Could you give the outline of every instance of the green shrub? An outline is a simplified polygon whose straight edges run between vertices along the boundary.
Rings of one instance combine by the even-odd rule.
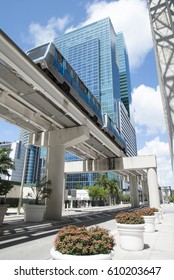
[[[66,227],[65,227],[58,231],[58,233],[55,240],[54,245],[55,250],[56,250],[63,254],[78,255],[89,255],[102,254],[106,254],[110,253],[113,248],[115,244],[114,238],[110,235],[108,230],[98,227],[99,226],[92,227],[88,229],[85,227],[79,227],[75,225],[70,225]]]
[[[116,215],[116,221],[117,223],[126,224],[143,224],[144,222],[144,218],[136,212],[121,212]]]

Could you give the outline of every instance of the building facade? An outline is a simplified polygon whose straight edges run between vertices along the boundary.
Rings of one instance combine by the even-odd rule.
[[[55,38],[54,42],[55,44],[63,55],[68,61],[86,85],[99,101],[100,101],[103,113],[107,113],[112,119],[117,124],[117,114],[116,101],[121,99],[120,98],[119,71],[117,61],[117,40],[115,32],[110,19],[106,18],[81,28],[65,34],[61,37]]]
[[[131,90],[131,86],[129,65],[128,56],[124,39],[123,34],[121,33],[116,34],[112,24],[110,18],[106,18],[68,33],[67,33],[60,37],[55,38],[54,42],[60,51],[90,90],[101,103],[102,112],[108,114],[116,124],[125,139],[128,149],[127,156],[133,156],[137,155],[136,135],[135,130],[130,118]],[[72,188],[79,183],[85,186],[93,185],[94,182],[98,175],[99,174],[75,174],[67,175],[66,180],[66,184],[68,188]],[[108,176],[120,181],[118,174],[108,174]],[[67,152],[66,156],[66,160],[72,160],[73,156]]]
[[[117,51],[118,57],[117,61],[118,61],[119,72],[119,76],[120,90],[121,100],[123,103],[128,113],[129,119],[130,117],[130,104],[132,103],[131,90],[131,85],[130,72],[128,56],[127,50],[124,38],[123,33],[120,32],[116,34],[117,38]]]
[[[10,177],[9,180],[13,181],[14,182],[21,182],[22,178],[23,169],[25,154],[25,146],[19,139],[18,141],[12,142],[8,142],[0,143],[0,147],[3,148],[10,148],[11,150],[9,157],[14,161],[15,169],[13,170],[9,170]],[[8,180],[8,178],[7,176],[1,175],[2,179],[4,179]]]
[[[36,180],[40,179],[40,174],[42,171],[41,166],[42,168],[42,160],[41,153],[41,149],[42,148],[31,145],[28,145],[28,143],[29,133],[26,131],[22,129],[20,132],[19,140],[22,142],[25,147],[25,152],[27,153],[26,158],[26,166],[25,171],[26,169],[25,176],[25,183],[30,184],[30,183],[34,183]]]

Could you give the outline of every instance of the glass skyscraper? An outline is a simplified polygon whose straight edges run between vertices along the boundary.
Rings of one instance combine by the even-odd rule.
[[[119,69],[117,62],[117,40],[115,32],[111,22],[110,18],[106,18],[81,28],[65,34],[61,37],[55,38],[54,42],[55,44],[77,73],[83,81],[95,96],[101,103],[103,113],[107,113],[117,124],[117,116],[116,101],[120,99]]]
[[[28,145],[27,151],[26,149],[27,155],[26,169],[25,176],[25,183],[33,183],[39,179],[40,178],[41,166],[41,157],[40,152],[41,154],[41,148],[31,145],[29,145],[28,144],[29,132],[22,129],[21,129],[19,138],[22,143],[26,146]]]
[[[63,36],[55,38],[54,42],[60,51],[90,90],[101,103],[102,111],[110,116],[122,133],[128,145],[128,155],[131,156],[137,154],[135,130],[130,119],[130,110],[129,106],[131,102],[131,87],[128,57],[123,35],[122,33],[116,34],[112,24],[110,18],[106,18],[65,34]],[[71,188],[77,183],[80,183],[84,185],[91,185],[94,181],[97,175],[97,174],[72,174],[67,176],[66,185]],[[71,160],[72,156],[68,152],[66,155],[66,160]],[[114,176],[118,179],[117,175]]]
[[[121,33],[117,33],[117,44],[118,60],[119,72],[120,90],[121,100],[123,103],[128,113],[128,114],[130,118],[130,105],[132,101],[131,94],[131,81],[130,76],[129,63],[127,51],[123,34],[120,32]]]

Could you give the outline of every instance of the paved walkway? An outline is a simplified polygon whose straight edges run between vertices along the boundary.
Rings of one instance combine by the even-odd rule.
[[[24,223],[23,218],[23,213],[19,215],[15,214],[16,209],[9,209],[4,221],[3,225],[0,229],[0,260],[18,260],[22,259],[27,260],[43,260],[50,259],[50,251],[56,234],[58,229],[66,225],[75,223],[79,225],[83,225],[90,226],[95,224],[108,229],[115,236],[117,244],[114,249],[115,253],[113,259],[122,260],[174,260],[174,207],[169,205],[162,206],[164,211],[163,219],[161,219],[160,224],[156,224],[156,231],[153,233],[144,233],[144,239],[145,245],[144,250],[136,252],[122,250],[119,244],[119,237],[114,218],[117,211],[125,209],[130,210],[130,205],[120,205],[118,206],[73,209],[68,211],[64,211],[62,219],[59,221],[47,221],[38,224],[34,223]]]

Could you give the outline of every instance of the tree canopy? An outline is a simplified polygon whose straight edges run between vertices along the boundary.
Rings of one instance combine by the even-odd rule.
[[[2,196],[6,196],[6,195],[10,190],[13,186],[10,181],[1,179],[1,175],[4,175],[10,177],[9,170],[10,169],[14,169],[14,164],[13,160],[9,157],[11,150],[10,148],[0,148],[0,195]]]

